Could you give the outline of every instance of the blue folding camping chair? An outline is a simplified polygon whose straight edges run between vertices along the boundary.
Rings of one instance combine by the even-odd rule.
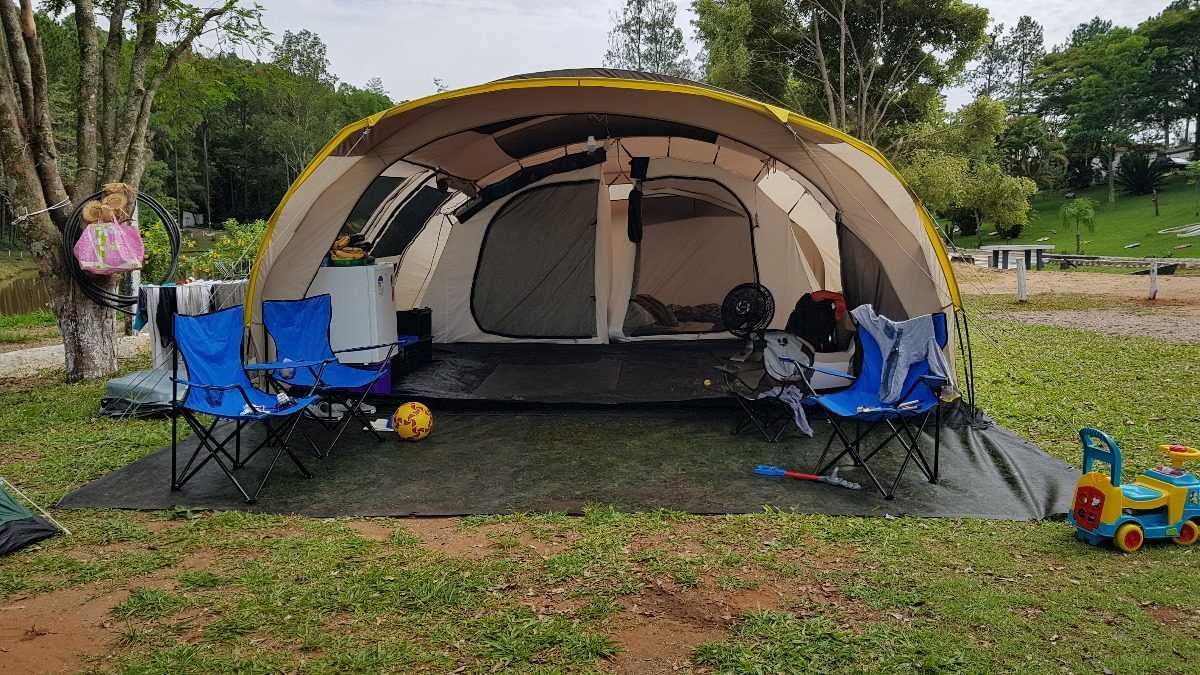
[[[860,325],[856,330],[863,361],[860,372],[848,388],[827,394],[815,394],[804,399],[804,404],[824,410],[832,429],[832,434],[818,462],[817,475],[825,475],[847,456],[866,473],[871,481],[886,499],[892,499],[900,480],[910,463],[915,464],[931,484],[939,480],[941,421],[940,393],[948,383],[946,379],[932,374],[927,360],[911,365],[902,386],[902,394],[892,403],[883,403],[880,394],[886,357],[874,337]],[[886,489],[869,463],[894,440],[905,450],[905,458],[890,486]],[[932,314],[936,344],[943,350],[948,343],[947,320],[945,313]],[[888,432],[884,439],[869,452],[863,454],[861,445],[873,431],[885,425]],[[934,423],[932,461],[922,451],[919,442],[931,419]],[[843,449],[829,461],[824,462],[836,438]],[[850,435],[842,425],[848,422],[854,422],[854,434]],[[813,366],[813,370],[846,376]]]
[[[276,362],[321,362],[324,368],[306,367],[272,371],[271,379],[284,390],[312,389],[328,403],[341,405],[345,410],[336,418],[312,416],[324,426],[337,432],[325,451],[317,451],[320,457],[331,452],[352,420],[358,420],[378,441],[383,439],[362,412],[362,406],[372,387],[387,374],[392,357],[401,349],[416,342],[416,336],[401,336],[393,343],[333,350],[331,344],[332,301],[330,295],[324,294],[297,300],[276,300],[263,302],[263,317],[265,328],[275,344]],[[340,363],[336,355],[387,347],[387,356],[380,362],[359,367]]]
[[[246,374],[247,370],[270,371],[277,368],[315,368],[318,375],[322,363],[318,361],[300,363],[244,365],[242,361],[243,309],[240,305],[207,314],[191,316],[176,315],[173,321],[176,350],[172,375],[172,490],[179,490],[209,462],[213,461],[236,487],[248,504],[256,501],[281,456],[286,453],[307,479],[312,475],[294,453],[289,443],[302,412],[319,398],[311,393],[297,398],[282,398],[254,387]],[[232,471],[243,466],[261,450],[273,445],[278,449],[253,495],[249,494]],[[182,468],[178,469],[178,420],[182,417],[197,436],[198,444]],[[253,450],[242,456],[241,431],[253,424],[262,424],[266,435]],[[179,378],[178,367],[180,354],[187,371],[187,380]],[[202,423],[200,415],[212,416],[211,424]],[[234,428],[219,439],[231,421]],[[186,393],[180,399],[179,386],[186,387]]]

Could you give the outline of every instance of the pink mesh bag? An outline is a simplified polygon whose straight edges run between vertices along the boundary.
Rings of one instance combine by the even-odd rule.
[[[110,222],[98,222],[90,224],[86,227],[73,249],[74,254],[83,270],[93,275],[106,276],[141,268],[144,260],[144,244],[137,226],[128,221],[120,222],[114,217]]]

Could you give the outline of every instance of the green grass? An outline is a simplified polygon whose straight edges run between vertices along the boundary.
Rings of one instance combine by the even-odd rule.
[[[58,335],[57,325],[54,316],[48,308],[43,308],[22,314],[0,316],[0,345],[16,345],[35,344],[46,341]]]
[[[28,253],[4,250],[0,250],[0,283],[19,277],[29,276],[36,272],[37,266]]]
[[[835,517],[771,511],[749,516],[699,517],[666,511],[632,514],[593,504],[582,515],[524,514],[460,519],[457,534],[487,543],[470,556],[450,555],[423,543],[417,521],[374,519],[392,532],[366,539],[343,521],[232,512],[55,512],[74,532],[0,561],[0,601],[62,589],[85,596],[121,588],[129,593],[109,611],[120,639],[86,666],[102,672],[161,673],[591,672],[609,670],[623,657],[621,635],[638,622],[665,622],[671,633],[704,632],[676,655],[683,671],[734,673],[919,672],[1193,672],[1200,654],[1193,631],[1200,614],[1194,579],[1200,549],[1153,544],[1135,556],[1084,546],[1062,522],[1024,523],[944,519]],[[1130,472],[1159,460],[1152,446],[1167,439],[1200,441],[1200,347],[1028,325],[1007,318],[1013,311],[1103,307],[1103,299],[1037,298],[1019,307],[1007,297],[970,298],[980,400],[996,419],[1070,463],[1078,464],[1077,429],[1087,424],[1110,430],[1125,448]],[[160,421],[109,421],[95,415],[101,384],[61,385],[51,376],[0,384],[0,471],[45,503],[166,443],[166,425]],[[737,598],[776,598],[766,607]]]
[[[1159,230],[1200,222],[1197,207],[1195,187],[1188,185],[1182,176],[1172,176],[1159,191],[1160,215],[1155,218],[1151,196],[1130,196],[1118,191],[1117,204],[1107,204],[1107,185],[1075,191],[1077,196],[1090,198],[1097,203],[1094,233],[1082,227],[1081,240],[1090,242],[1082,246],[1083,254],[1142,257],[1186,257],[1200,258],[1200,237],[1180,238],[1173,234],[1158,234]],[[1063,226],[1060,210],[1065,201],[1064,190],[1041,193],[1034,198],[1031,220],[1016,242],[1031,243],[1042,237],[1050,237],[1045,243],[1055,245],[1058,253],[1075,253],[1074,224]],[[1124,249],[1125,244],[1141,242],[1138,248]],[[1191,243],[1189,248],[1176,251],[1173,247]],[[985,239],[983,243],[998,243],[995,239]],[[975,243],[969,236],[963,240]]]

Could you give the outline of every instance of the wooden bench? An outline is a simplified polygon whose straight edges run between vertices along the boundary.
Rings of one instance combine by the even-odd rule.
[[[1046,252],[1055,250],[1055,246],[1047,244],[1010,244],[1006,245],[993,245],[983,246],[982,250],[990,254],[989,259],[989,267],[1007,269],[1011,252],[1023,252],[1026,269],[1034,269],[1033,264],[1036,255],[1036,270],[1043,270]]]

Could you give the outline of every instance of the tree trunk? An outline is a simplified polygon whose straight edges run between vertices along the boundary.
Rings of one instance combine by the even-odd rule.
[[[210,177],[210,168],[207,138],[208,124],[207,119],[201,124],[203,170],[205,197],[205,227],[211,229],[214,227],[212,221],[211,190]]]
[[[1075,241],[1076,245],[1075,250],[1076,255],[1081,254],[1081,240],[1080,221],[1078,215],[1075,219]]]
[[[49,290],[51,308],[57,319],[63,339],[68,382],[110,376],[117,368],[117,337],[115,312],[92,302],[73,280],[43,276]],[[109,289],[116,285],[109,281]]]
[[[1114,206],[1116,202],[1115,179],[1115,170],[1117,158],[1117,151],[1114,147],[1110,154],[1110,158],[1107,175],[1108,193],[1108,203]]]

